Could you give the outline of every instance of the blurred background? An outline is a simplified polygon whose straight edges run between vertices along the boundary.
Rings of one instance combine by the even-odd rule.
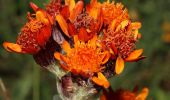
[[[116,0],[116,2],[122,2],[128,9],[131,17],[133,21],[140,21],[142,24],[142,28],[139,30],[142,35],[141,40],[137,44],[137,48],[144,48],[144,54],[148,57],[141,61],[134,63],[127,63],[124,72],[119,76],[113,77],[110,81],[112,84],[112,88],[115,89],[123,88],[132,90],[135,86],[139,86],[139,90],[143,87],[148,87],[150,91],[149,96],[149,100],[170,100],[170,38],[170,0]],[[51,73],[40,67],[35,63],[31,55],[22,55],[13,53],[9,53],[3,49],[2,45],[3,41],[15,42],[17,36],[22,26],[26,21],[26,17],[27,11],[32,11],[29,6],[29,3],[31,0],[0,0],[0,100],[52,100],[53,96],[57,93],[56,88],[55,81],[55,77]],[[32,0],[36,4],[41,7],[50,0]]]

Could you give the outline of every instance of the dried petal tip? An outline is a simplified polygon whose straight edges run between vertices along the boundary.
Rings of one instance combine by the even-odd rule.
[[[22,50],[20,45],[8,42],[4,42],[3,45],[3,46],[7,51],[12,52],[21,53]]]

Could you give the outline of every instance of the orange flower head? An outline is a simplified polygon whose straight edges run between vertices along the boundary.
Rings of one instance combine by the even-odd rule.
[[[28,13],[28,21],[23,27],[17,39],[16,44],[11,43],[7,42],[3,42],[5,43],[3,44],[6,50],[13,52],[22,53],[34,54],[38,52],[41,48],[43,48],[50,37],[51,35],[51,20],[49,15],[44,11],[38,8],[35,4],[31,3],[31,7],[36,11],[35,18],[30,15],[30,13]]]
[[[104,40],[107,46],[113,48],[114,50],[114,46],[117,50],[116,52],[120,55],[121,55],[122,58],[126,58],[135,48],[135,44],[136,40],[135,41],[134,34],[132,32],[131,28],[129,24],[131,23],[129,22],[127,26],[123,29],[122,29],[115,31],[114,30],[110,28],[111,29],[108,29],[107,33],[104,34],[104,36],[105,40]]]
[[[132,91],[120,89],[116,91],[114,91],[110,88],[109,87],[109,91],[107,91],[103,89],[103,93],[100,97],[100,100],[146,100],[147,97],[149,92],[148,88],[143,88],[141,92],[139,93],[136,92],[138,91]]]
[[[113,56],[116,60],[115,70],[116,74],[120,74],[123,71],[124,67],[124,61],[137,61],[144,58],[146,57],[141,56],[143,52],[143,49],[135,50],[136,46],[135,44],[138,39],[140,38],[140,33],[139,35],[138,30],[141,26],[141,23],[137,22],[133,22],[133,23],[129,20],[124,20],[119,24],[117,26],[114,19],[109,25],[107,29],[108,30],[104,30],[104,35],[103,39],[104,47],[105,49],[105,45],[108,48],[110,48],[110,52],[111,52]]]
[[[108,51],[103,51],[97,47],[96,42],[97,38],[96,36],[94,37],[86,43],[82,41],[78,40],[78,35],[74,36],[74,48],[71,48],[68,42],[64,41],[62,47],[66,53],[66,56],[63,55],[57,52],[54,54],[56,59],[60,60],[62,67],[66,70],[72,72],[72,73],[77,75],[79,74],[83,76],[84,77],[90,77],[94,75],[94,73],[100,72],[105,67],[101,66],[107,62],[109,58],[109,54]]]
[[[105,25],[109,25],[113,20],[115,20],[115,24],[117,25],[121,22],[126,19],[127,20],[131,19],[129,17],[129,15],[127,9],[124,9],[124,7],[121,3],[117,3],[115,4],[114,2],[110,3],[108,2],[106,2],[102,4],[103,17],[104,23]]]

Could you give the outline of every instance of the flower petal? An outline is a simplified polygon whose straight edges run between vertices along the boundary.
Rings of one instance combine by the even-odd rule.
[[[98,73],[98,77],[94,77],[96,76],[92,77],[92,81],[97,84],[97,85],[102,86],[105,88],[108,88],[110,85],[109,81],[108,81],[104,75],[100,72]]]
[[[136,50],[131,53],[130,54],[125,60],[126,61],[132,61],[137,59],[142,55],[143,51],[143,49],[138,49],[140,50]]]
[[[65,0],[65,5],[68,5],[69,6],[69,10],[72,11],[75,6],[75,0]]]
[[[55,51],[54,56],[57,60],[61,60],[60,56],[62,55],[58,52],[56,52]]]
[[[4,42],[3,45],[3,46],[7,51],[11,52],[22,53],[22,50],[20,45],[8,42]]]
[[[98,77],[102,82],[103,80],[103,85],[106,89],[107,88],[111,85],[110,84],[109,82],[104,75],[100,72],[98,73]]]
[[[92,81],[98,85],[101,86],[103,86],[103,82],[99,79],[96,77],[92,77]]]
[[[112,42],[111,47],[114,53],[114,55],[117,55],[118,53],[118,51],[114,43],[113,44]]]
[[[68,6],[64,6],[61,10],[60,13],[63,17],[64,19],[68,19],[70,15],[69,7]]]
[[[112,24],[108,27],[111,28],[113,30],[115,30],[116,26],[116,20],[115,19],[110,23]]]
[[[134,22],[132,23],[131,24],[133,29],[137,29],[141,28],[141,23],[139,22]]]
[[[63,48],[65,52],[69,54],[71,52],[71,48],[69,43],[67,41],[63,41],[62,45],[62,49]]]
[[[110,54],[108,51],[105,51],[103,54],[102,60],[102,64],[105,64],[109,59],[111,55]]]
[[[137,95],[136,99],[134,100],[146,100],[147,95],[148,97],[149,89],[147,88],[143,88],[141,93]]]
[[[128,62],[137,62],[138,61],[146,58],[146,56],[141,56],[136,59],[127,61]]]
[[[85,28],[83,28],[83,27],[79,29],[79,31],[78,36],[80,40],[84,41],[88,41],[90,37],[89,36]]]
[[[36,12],[36,19],[40,20],[41,21],[46,24],[49,24],[49,22],[47,18],[45,16],[43,11],[40,10]]]
[[[65,20],[62,16],[63,15],[58,14],[56,17],[56,20],[60,26],[60,27],[65,34],[66,35],[69,37],[70,37],[68,33],[68,28],[67,24]]]
[[[89,46],[93,48],[96,48],[97,36],[98,35],[94,35],[93,38],[88,41]]]
[[[32,2],[30,2],[30,7],[36,12],[39,8],[37,5]]]
[[[77,16],[78,15],[82,12],[84,4],[83,1],[78,1],[75,6],[73,10],[71,11],[70,12],[70,17],[69,18],[72,23],[76,18]]]
[[[75,26],[73,24],[69,23],[68,24],[68,31],[70,36],[72,36],[76,34],[77,33],[76,30]]]
[[[123,71],[124,67],[124,60],[119,56],[116,61],[115,71],[117,75],[118,74],[119,74]]]

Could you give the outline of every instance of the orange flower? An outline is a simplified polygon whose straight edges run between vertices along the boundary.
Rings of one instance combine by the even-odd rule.
[[[118,74],[119,74],[123,71],[124,67],[124,61],[136,61],[144,58],[145,57],[141,56],[143,52],[143,49],[135,50],[135,42],[138,41],[136,40],[142,36],[138,33],[138,29],[141,27],[141,23],[137,22],[131,22],[130,19],[127,9],[125,9],[121,3],[117,3],[115,4],[114,2],[110,3],[107,1],[102,4],[103,18],[104,22],[103,20],[105,26],[108,26],[108,28],[104,29],[104,39],[103,37],[104,48],[109,48],[110,48],[110,52],[111,52],[113,56],[116,60],[115,72]],[[106,44],[106,47],[105,46]]]
[[[100,100],[146,100],[147,97],[149,92],[148,88],[143,88],[141,92],[139,93],[136,92],[138,91],[132,91],[132,92],[128,90],[124,90],[120,89],[121,90],[114,91],[110,88],[109,87],[109,91],[107,91],[103,89],[103,93],[100,97]]]
[[[3,45],[6,50],[11,52],[24,53],[33,54],[37,53],[40,49],[44,47],[48,39],[50,38],[51,34],[51,23],[52,25],[51,17],[44,11],[38,8],[35,4],[31,3],[30,4],[30,5],[36,13],[35,16],[35,18],[30,15],[30,13],[28,13],[28,21],[21,30],[21,31],[17,39],[16,44],[8,42],[4,42]]]
[[[117,26],[114,19],[111,24],[109,24],[108,28],[105,32],[104,30],[104,35],[103,42],[106,47],[110,48],[110,52],[111,52],[113,56],[116,60],[115,72],[118,74],[119,74],[123,71],[124,67],[124,61],[132,62],[133,61],[137,61],[146,57],[141,56],[143,52],[143,49],[135,50],[135,43],[139,37],[141,35],[138,32],[138,30],[141,26],[142,25],[138,22],[131,23],[131,21],[129,20],[124,20],[119,24]]]
[[[71,48],[69,43],[66,41],[63,42],[62,47],[66,53],[66,55],[60,54],[62,53],[57,52],[54,54],[55,58],[59,60],[61,65],[61,67],[67,71],[69,71],[76,75],[80,75],[86,78],[90,78],[97,84],[101,86],[108,87],[109,87],[109,83],[102,73],[101,72],[104,67],[103,65],[107,62],[110,57],[110,55],[108,51],[103,51],[99,48],[98,48],[96,44],[97,40],[97,36],[95,36],[90,40],[86,43],[83,41],[78,40],[78,36],[76,34],[74,37],[74,48]],[[98,73],[98,77],[94,76],[95,73]]]
[[[93,37],[98,32],[99,32],[102,26],[103,22],[102,14],[101,9],[100,2],[99,4],[96,0],[92,0],[90,4],[86,6],[86,11],[83,11],[84,3],[83,1],[78,1],[76,4],[74,0],[65,0],[65,5],[62,9],[59,15],[56,16],[56,19],[63,32],[69,37],[74,35],[78,35],[79,39],[85,41],[87,41]]]

